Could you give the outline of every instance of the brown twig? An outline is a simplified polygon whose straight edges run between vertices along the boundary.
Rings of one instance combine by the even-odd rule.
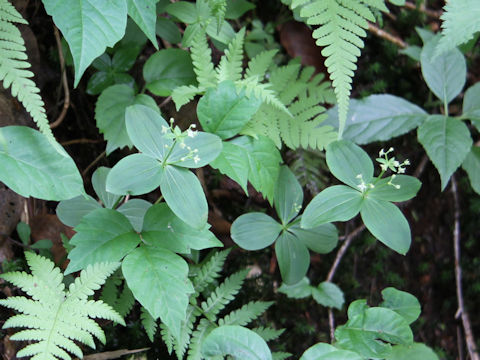
[[[408,45],[402,39],[379,28],[375,25],[369,22],[369,26],[368,30],[377,36],[393,43],[402,49],[407,47]]]
[[[332,308],[329,307],[328,310],[329,327],[330,331],[330,337],[331,343],[333,343],[335,339],[335,320]]]
[[[462,271],[460,261],[460,239],[461,235],[460,222],[460,218],[461,214],[456,180],[454,176],[451,177],[451,190],[453,195],[454,207],[454,227],[453,236],[454,244],[455,274],[458,308],[456,318],[461,316],[467,348],[471,360],[480,360],[472,330],[470,320],[464,304],[462,285]]]
[[[104,141],[102,140],[97,140],[91,139],[82,138],[78,139],[75,139],[59,143],[63,146],[66,146],[76,144],[94,143],[98,143]]]
[[[418,6],[414,3],[413,3],[406,1],[404,7],[413,10],[417,10],[424,13],[428,16],[434,18],[440,18],[443,12],[435,10],[427,9],[424,4]]]
[[[50,128],[53,129],[57,127],[61,124],[65,117],[67,112],[70,105],[70,96],[65,66],[65,62],[63,54],[61,41],[59,32],[56,26],[54,26],[54,33],[58,49],[59,59],[61,68],[63,89],[64,89],[64,102],[62,110],[59,116],[54,122],[50,124]]]
[[[98,163],[106,154],[106,151],[104,151],[92,161],[82,173],[82,177],[85,177],[86,175],[92,167]]]
[[[170,102],[171,102],[172,98],[173,97],[169,96],[166,98],[160,103],[159,108],[161,108],[166,105]]]

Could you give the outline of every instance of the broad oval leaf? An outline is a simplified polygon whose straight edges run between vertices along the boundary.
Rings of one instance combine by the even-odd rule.
[[[272,356],[269,348],[265,341],[257,334],[251,330],[241,326],[235,325],[224,325],[212,330],[204,340],[202,346],[202,355],[209,359],[230,355],[234,360],[272,360]]]
[[[287,229],[298,237],[297,238],[307,246],[311,250],[318,253],[323,254],[328,253],[334,249],[337,245],[338,241],[338,232],[336,228],[333,224],[329,223],[323,224],[313,228],[308,229],[304,229],[300,227],[300,222],[294,221],[297,222]]]
[[[146,84],[146,88],[154,94],[158,96],[170,96],[174,88],[184,85],[196,85],[196,76],[194,72],[191,58],[189,52],[179,49],[170,48],[159,51],[149,57],[143,68],[143,73]]]
[[[229,177],[240,185],[246,194],[248,194],[247,186],[248,178],[248,169],[249,165],[248,156],[245,149],[230,142],[223,142],[222,150],[218,157],[210,163],[210,166],[219,170],[223,174]]]
[[[158,47],[156,36],[156,4],[159,0],[127,0],[127,7],[129,15],[150,40],[157,49]]]
[[[222,142],[220,138],[213,134],[202,132],[196,132],[193,137],[186,137],[184,140],[184,145],[176,144],[166,162],[168,164],[189,168],[199,168],[205,166],[218,157],[222,150]],[[188,156],[192,151],[195,151],[192,156]]]
[[[158,160],[143,154],[132,154],[122,159],[112,168],[107,177],[106,190],[111,193],[122,195],[140,195],[150,192],[159,186],[164,176],[164,169]]]
[[[83,217],[80,223],[75,229],[76,233],[69,242],[76,247],[68,253],[68,257],[70,261],[65,272],[67,274],[86,268],[88,265],[103,262],[116,262],[120,260],[140,243],[140,236],[134,232],[132,226],[127,218],[120,213],[114,210],[101,208],[93,211]]]
[[[346,184],[356,189],[360,184],[362,179],[366,183],[370,183],[374,172],[372,161],[366,152],[358,146],[347,140],[338,140],[329,144],[326,149],[326,156],[327,164],[330,170],[335,177]],[[361,179],[357,178],[360,174],[363,178]]]
[[[286,294],[290,298],[299,299],[309,297],[312,293],[313,288],[310,284],[309,278],[305,277],[297,283],[290,285],[284,283],[278,288],[278,292]]]
[[[137,233],[141,233],[144,217],[147,211],[152,205],[151,203],[145,200],[141,199],[131,199],[119,207],[118,207],[117,211],[121,213],[126,217],[127,217],[131,224],[133,228]]]
[[[465,159],[462,165],[463,168],[467,173],[472,187],[477,194],[480,194],[480,147],[476,146],[472,146],[471,150]]]
[[[110,193],[106,191],[106,180],[109,173],[111,169],[106,167],[100,167],[95,170],[92,176],[91,182],[95,192],[106,208],[113,208],[117,203],[120,198],[120,196]]]
[[[423,76],[430,90],[445,104],[450,103],[462,90],[465,84],[467,72],[465,59],[462,53],[456,48],[450,50],[439,56],[435,56],[435,49],[439,41],[439,37],[434,37],[424,45],[421,54],[421,67]]]
[[[418,139],[426,151],[428,155],[440,174],[442,191],[444,190],[451,176],[462,163],[469,152],[472,145],[472,140],[467,126],[460,120],[440,115],[434,115],[418,128]]]
[[[301,227],[307,229],[314,228],[323,224],[336,221],[345,221],[349,220],[357,215],[361,208],[364,200],[362,193],[347,186],[343,185],[336,185],[327,188],[314,197],[310,203],[306,207],[301,220]]]
[[[75,81],[74,86],[76,87],[83,73],[93,60],[105,52],[106,47],[112,47],[122,38],[125,33],[127,18],[127,5],[125,0],[115,0],[106,2],[93,0],[73,0],[69,1],[55,0],[43,0],[46,12],[53,17],[55,25],[59,28],[69,45],[75,66]]]
[[[436,355],[434,351],[424,344],[418,343],[414,343],[410,345],[397,345],[393,347],[391,353],[385,360],[439,360],[438,356]]]
[[[466,90],[463,101],[463,110],[462,117],[472,120],[476,127],[480,130],[480,101],[479,103],[480,95],[480,82],[478,82]]]
[[[286,166],[281,166],[274,197],[274,204],[278,215],[283,224],[287,224],[291,220],[298,214],[302,207],[303,201],[303,190],[301,186],[292,171]]]
[[[88,195],[81,195],[74,198],[66,200],[61,201],[58,205],[56,209],[56,213],[61,222],[69,226],[74,227],[78,225],[83,217],[89,213],[97,209],[101,208],[101,206],[95,199]]]
[[[322,282],[316,287],[312,287],[312,295],[315,301],[320,304],[327,307],[332,307],[336,308],[340,310],[344,303],[344,294],[338,286],[333,283],[329,282]]]
[[[188,266],[184,259],[169,250],[142,245],[124,258],[122,265],[122,272],[128,285],[134,296],[148,311],[155,319],[160,317],[161,321],[165,324],[174,336],[178,338],[180,336],[181,324],[184,321],[189,300],[189,294],[194,292],[193,286],[188,278]]]
[[[169,125],[167,123],[159,113],[143,105],[134,105],[128,107],[125,114],[126,122],[126,127],[129,137],[136,148],[146,155],[156,159],[162,160],[164,159],[173,143],[173,140],[163,137],[165,131],[170,131]]]
[[[409,250],[411,239],[410,228],[408,222],[400,210],[393,203],[366,197],[362,205],[361,216],[363,221],[368,230],[380,241],[393,250],[403,255]]]
[[[269,216],[263,213],[255,212],[251,213],[245,214],[237,218],[233,223],[231,229],[231,236],[234,242],[242,248],[246,250],[259,250],[269,246],[276,240],[282,230],[282,226]]]
[[[84,193],[83,181],[73,160],[58,144],[54,146],[43,134],[36,130],[23,126],[8,126],[0,128],[0,180],[13,191],[25,197],[33,197],[41,199],[58,201],[73,198]]]
[[[310,255],[307,247],[294,235],[286,231],[284,231],[278,238],[275,245],[275,251],[282,278],[285,283],[291,285],[297,283],[306,275],[310,262]]]
[[[374,183],[374,188],[368,190],[368,197],[376,198],[377,199],[395,202],[407,201],[415,196],[421,187],[421,182],[414,177],[406,175],[396,175],[392,181],[392,176],[381,179]],[[391,181],[395,185],[401,186],[398,189],[392,185],[387,184]]]
[[[305,351],[299,360],[363,360],[363,358],[357,354],[353,352],[346,350],[339,349],[329,344],[323,343],[318,343]]]
[[[166,166],[164,172],[161,182],[160,187],[163,197],[172,211],[182,220],[191,226],[197,229],[203,229],[207,223],[208,211],[208,205],[201,185],[197,177],[190,171],[186,169],[173,166]]]
[[[380,305],[381,307],[385,307],[390,309],[396,312],[404,318],[407,322],[409,324],[413,323],[419,316],[421,312],[421,307],[419,302],[416,297],[406,292],[401,291],[391,287],[382,290],[382,296],[384,300]]]
[[[208,89],[203,97],[199,100],[197,108],[198,118],[204,130],[218,135],[223,139],[228,139],[239,133],[250,120],[257,111],[262,101],[254,97],[247,98],[243,92],[238,95],[235,85],[232,81],[223,81],[215,88]]]

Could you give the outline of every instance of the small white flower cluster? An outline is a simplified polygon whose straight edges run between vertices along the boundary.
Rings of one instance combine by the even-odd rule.
[[[400,174],[405,173],[406,167],[411,164],[407,158],[403,163],[401,163],[393,157],[389,158],[388,154],[394,151],[393,147],[391,147],[386,151],[382,148],[379,152],[379,158],[375,159],[380,163],[380,167],[383,173],[389,169],[393,172]]]
[[[190,152],[179,160],[182,162],[192,158],[196,165],[200,161],[200,157],[198,155],[198,149],[193,149],[184,142],[188,138],[193,138],[197,136],[198,132],[195,124],[191,124],[187,130],[182,132],[178,126],[174,126],[174,119],[170,117],[170,127],[162,125],[162,129],[161,131],[164,138],[175,140],[174,147],[177,142],[181,149],[186,149]],[[165,144],[165,148],[170,148],[171,146]]]
[[[371,189],[375,187],[374,186],[372,183],[365,183],[364,179],[362,174],[359,174],[355,177],[360,180],[360,184],[358,185],[357,186],[362,193],[364,193],[367,189]]]

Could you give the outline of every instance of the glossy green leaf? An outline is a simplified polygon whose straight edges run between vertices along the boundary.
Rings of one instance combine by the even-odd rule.
[[[225,15],[226,20],[227,19],[236,19],[240,18],[243,14],[250,10],[255,8],[255,5],[249,1],[245,0],[231,0],[227,1],[227,7]]]
[[[68,43],[72,54],[75,67],[75,79],[74,86],[76,87],[83,73],[96,57],[105,52],[106,47],[111,47],[122,38],[125,33],[127,17],[127,5],[125,0],[115,0],[107,2],[91,0],[73,0],[69,1],[57,0],[43,0],[46,12],[52,17],[55,24],[60,30]]]
[[[326,156],[327,164],[330,170],[335,177],[346,184],[356,189],[361,182],[361,180],[356,176],[361,175],[365,183],[370,183],[373,176],[373,165],[371,160],[367,153],[357,145],[347,140],[338,140],[329,144],[326,149]]]
[[[337,221],[345,221],[349,220],[357,215],[361,208],[364,200],[361,192],[344,185],[336,185],[327,188],[314,197],[310,203],[307,206],[302,216],[301,223],[302,228],[310,229],[326,223]]]
[[[232,81],[223,81],[215,88],[208,89],[203,97],[199,100],[197,108],[198,119],[204,130],[218,135],[223,139],[228,139],[239,133],[250,120],[257,111],[262,101],[253,97],[247,98],[243,92],[238,95],[235,85]]]
[[[463,101],[463,112],[462,117],[472,120],[476,127],[480,130],[480,82],[478,82],[466,90]]]
[[[465,159],[462,165],[463,169],[467,172],[471,185],[475,192],[480,193],[480,147],[476,146],[472,146],[471,150]]]
[[[419,190],[421,186],[421,182],[414,177],[406,175],[396,175],[393,181],[391,176],[381,179],[377,182],[375,182],[374,188],[368,190],[368,196],[376,199],[397,202],[407,201],[415,196]],[[397,189],[393,186],[387,183],[391,181],[393,185],[398,185],[401,187]]]
[[[428,115],[422,108],[402,98],[387,94],[381,95],[372,95],[360,100],[351,99],[344,132],[341,138],[360,144],[367,144],[376,141],[385,141],[404,134],[415,128],[425,121]],[[338,109],[335,107],[328,111],[328,119],[324,124],[338,128]]]
[[[258,136],[258,139],[245,136],[241,136],[232,140],[233,143],[243,148],[247,151],[247,156],[249,163],[249,168],[248,179],[252,185],[256,190],[261,192],[268,201],[272,203],[274,195],[274,191],[280,169],[280,164],[282,161],[280,154],[273,141],[266,137],[262,136]]]
[[[184,145],[178,144],[175,147],[172,151],[167,161],[167,164],[173,164],[177,166],[189,168],[199,168],[205,166],[218,157],[222,150],[222,140],[216,135],[203,132],[196,132],[193,137],[188,137],[184,139]],[[192,156],[188,156],[191,151],[196,151]]]
[[[417,320],[421,312],[421,307],[419,302],[416,297],[406,292],[401,291],[391,287],[382,290],[382,296],[384,300],[380,305],[381,307],[385,307],[390,309],[396,312],[400,315],[410,324]]]
[[[122,264],[122,271],[128,285],[134,296],[148,311],[155,319],[160,318],[174,336],[178,338],[180,334],[181,324],[185,318],[190,294],[194,292],[193,286],[188,278],[188,266],[184,259],[172,252],[166,249],[142,245],[126,256]]]
[[[158,48],[156,37],[156,6],[157,0],[127,0],[128,15],[134,20],[139,27],[147,36],[156,48]]]
[[[184,85],[196,85],[196,76],[193,70],[193,66],[189,52],[179,49],[170,48],[159,51],[149,57],[143,68],[143,75],[146,82],[147,89],[157,96],[169,96],[174,88]]]
[[[361,315],[369,308],[365,299],[360,299],[352,302],[349,306],[347,312],[348,318],[352,318],[358,315]]]
[[[296,283],[291,285],[284,283],[278,288],[278,291],[285,294],[290,298],[300,299],[308,297],[312,295],[312,287],[308,278],[304,277],[303,279]]]
[[[163,160],[168,153],[173,143],[173,139],[168,139],[163,136],[165,131],[169,131],[169,125],[157,111],[143,105],[134,105],[127,108],[125,114],[126,124],[126,128],[128,135],[136,148],[146,155],[153,158]]]
[[[275,187],[274,203],[277,213],[283,224],[287,224],[291,220],[298,214],[302,207],[303,201],[303,189],[293,173],[287,166],[282,166],[278,177],[276,189]]]
[[[241,326],[235,325],[225,325],[217,328],[211,331],[204,340],[202,346],[202,354],[206,359],[221,358],[228,355],[233,359],[238,360],[272,360],[272,356],[269,348],[265,341],[257,334],[251,330]]]
[[[318,253],[323,254],[329,253],[331,251],[337,246],[338,240],[338,232],[336,228],[333,224],[329,223],[323,224],[313,228],[308,229],[304,229],[300,227],[300,222],[297,222],[298,218],[297,217],[296,223],[291,226],[288,230],[297,236],[298,239],[303,243],[311,250]]]
[[[168,5],[166,8],[167,13],[175,17],[182,22],[187,23],[185,24],[190,24],[194,23],[197,19],[197,12],[195,4],[184,1],[179,1]]]
[[[435,352],[427,346],[423,344],[419,343],[414,343],[410,345],[397,345],[393,347],[391,353],[385,360],[437,360],[439,359]]]
[[[450,103],[462,90],[465,84],[467,71],[465,58],[461,52],[456,48],[442,54],[442,56],[435,56],[435,49],[439,41],[439,37],[434,37],[424,45],[421,54],[421,67],[423,76],[429,88],[440,100],[446,104]]]
[[[247,186],[248,176],[248,167],[249,165],[247,151],[241,147],[230,142],[223,142],[223,147],[221,152],[217,158],[209,164],[210,166],[219,170],[223,174],[229,177],[240,185],[246,194],[248,194]]]
[[[298,282],[306,275],[310,262],[310,255],[306,246],[293,234],[284,231],[278,238],[275,245],[275,250],[279,267],[283,281],[287,284],[294,284]]]
[[[116,262],[120,260],[128,253],[134,249],[141,241],[139,235],[134,232],[132,226],[129,221],[125,216],[114,210],[101,208],[93,211],[83,217],[79,225],[75,227],[76,235],[70,240],[70,244],[76,247],[68,253],[68,257],[70,261],[65,272],[67,274],[80,270],[85,269],[88,265],[100,262]]]
[[[362,205],[361,216],[363,221],[368,230],[380,241],[393,250],[403,255],[409,250],[411,239],[410,228],[408,222],[400,210],[393,203],[366,197]]]
[[[109,87],[113,85],[119,84],[123,84],[133,89],[136,86],[134,78],[130,75],[122,72],[118,73],[113,70],[108,72],[100,71],[93,74],[88,81],[86,90],[87,94],[92,95],[96,95],[100,94]]]
[[[123,214],[129,220],[132,225],[133,229],[137,232],[141,232],[145,215],[147,211],[152,205],[151,203],[145,200],[141,199],[131,199],[119,207],[118,207],[117,211]]]
[[[130,70],[134,65],[139,54],[142,48],[140,45],[134,46],[130,45],[122,45],[116,48],[115,52],[112,58],[112,67],[118,72],[126,72]]]
[[[423,125],[418,128],[418,139],[426,151],[428,155],[440,174],[442,191],[445,188],[451,176],[462,163],[468,154],[472,145],[472,140],[467,126],[462,121],[440,115],[436,115],[430,117]]]
[[[327,307],[332,307],[336,308],[340,310],[344,303],[344,297],[343,293],[340,288],[336,285],[330,282],[323,282],[318,285],[318,287],[312,287],[312,295],[315,301],[320,304]]]
[[[234,221],[231,228],[231,236],[234,242],[242,248],[248,250],[260,250],[273,244],[279,235],[282,229],[281,225],[269,216],[263,213],[253,212],[254,213],[243,214]]]
[[[122,195],[139,195],[148,193],[152,191],[160,185],[165,173],[163,168],[158,160],[152,158],[146,155],[136,153],[123,158],[112,168],[107,177],[106,190],[111,193]]]
[[[141,104],[150,108],[158,112],[158,108],[155,102],[150,96],[142,94],[136,95],[134,90],[129,85],[114,85],[104,90],[98,99],[95,108],[95,117],[97,126],[107,141],[107,155],[119,148],[127,146],[131,147],[132,143],[127,133],[125,121],[125,112],[127,107],[134,104]]]
[[[117,203],[120,198],[120,196],[110,193],[106,191],[106,180],[109,173],[111,169],[106,167],[100,167],[95,170],[92,176],[91,182],[95,192],[105,207],[110,209],[114,207]]]
[[[69,226],[74,227],[78,225],[83,217],[89,213],[97,209],[101,208],[101,206],[95,199],[88,195],[81,195],[74,198],[66,200],[61,201],[57,206],[56,213],[61,222]]]
[[[160,186],[162,194],[168,205],[179,218],[191,226],[197,229],[203,229],[207,222],[208,212],[208,205],[201,185],[197,177],[190,171],[186,169],[173,166],[166,166]]]
[[[193,228],[178,218],[164,202],[151,207],[145,215],[142,232],[142,236],[144,240],[149,246],[166,248],[174,252],[189,254],[191,249],[200,250],[215,247],[222,247],[223,245],[215,236],[215,235],[206,228],[200,230]]]
[[[156,32],[157,36],[158,36],[172,44],[177,44],[181,42],[182,38],[180,31],[176,24],[172,20],[162,17],[157,17]]]
[[[8,126],[0,128],[0,181],[17,193],[25,197],[33,197],[48,200],[53,200],[57,201],[72,198],[84,193],[82,178],[73,160],[58,144],[54,145],[40,132],[25,126]]]
[[[329,344],[323,343],[319,343],[306,350],[299,360],[363,360],[363,358],[357,354],[353,352],[346,350],[339,349]]]

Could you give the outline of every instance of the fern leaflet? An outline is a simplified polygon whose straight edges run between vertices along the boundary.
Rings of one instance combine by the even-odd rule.
[[[270,50],[268,51],[264,51],[259,54],[249,61],[248,66],[246,72],[246,78],[253,77],[257,77],[261,80],[263,80],[266,74],[267,70],[271,67],[274,57],[278,51],[276,50]]]
[[[237,81],[241,79],[242,73],[243,47],[245,32],[245,28],[242,28],[236,35],[229,44],[228,47],[225,51],[225,55],[221,59],[219,65],[217,69],[217,82],[220,83],[226,80]]]
[[[219,33],[221,29],[222,24],[225,18],[225,16],[227,5],[227,1],[225,0],[207,0],[207,2],[210,7],[212,16],[214,16],[216,20],[217,24],[217,33]]]
[[[292,356],[292,354],[291,353],[283,352],[272,352],[272,359],[275,360],[283,360],[288,358]]]
[[[274,302],[253,301],[246,304],[239,309],[231,312],[223,318],[218,321],[220,326],[225,325],[237,325],[244,326],[248,324],[253,320],[257,318],[267,310]]]
[[[164,323],[161,323],[160,326],[161,332],[161,336],[164,343],[166,344],[169,354],[171,354],[173,350],[174,342],[174,338],[172,334],[168,328]]]
[[[142,306],[141,309],[141,316],[140,314],[142,326],[144,327],[144,328],[150,341],[152,342],[154,341],[154,337],[157,329],[157,324],[155,320],[146,309]]]
[[[203,264],[194,272],[192,282],[197,293],[200,293],[217,278],[220,276],[220,273],[227,257],[230,252],[230,249],[226,249],[228,250],[219,251],[215,253]]]
[[[278,330],[268,327],[259,327],[257,328],[251,329],[258,334],[260,336],[267,342],[273,340],[277,339],[285,330],[286,329],[282,329]]]
[[[188,309],[187,307],[186,317],[181,326],[180,337],[179,339],[175,339],[174,344],[175,351],[178,359],[181,360],[183,357],[187,349],[190,342],[191,334],[192,334],[195,321],[200,314],[200,312],[195,306],[189,305]]]
[[[206,89],[211,87],[215,87],[217,83],[216,76],[213,65],[211,61],[212,53],[210,47],[208,46],[207,39],[203,31],[199,31],[195,36],[195,40],[191,48],[191,55],[192,61],[199,86],[199,88]]]
[[[203,340],[208,334],[212,330],[216,327],[216,326],[206,319],[201,319],[196,329],[193,333],[191,339],[188,353],[187,360],[199,360],[203,359],[201,352],[201,348]]]

